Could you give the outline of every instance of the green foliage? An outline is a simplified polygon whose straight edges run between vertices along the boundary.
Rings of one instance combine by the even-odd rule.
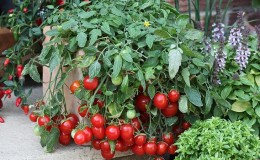
[[[179,160],[220,160],[224,159],[226,160],[241,159],[254,160],[260,158],[260,142],[259,137],[253,134],[251,129],[240,121],[232,122],[228,121],[218,118],[213,117],[213,118],[203,121],[197,121],[191,128],[180,135],[178,140],[176,144],[178,148],[177,152],[179,153],[176,159]]]

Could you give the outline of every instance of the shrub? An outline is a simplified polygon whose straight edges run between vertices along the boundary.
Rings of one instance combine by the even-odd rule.
[[[214,117],[205,121],[198,121],[188,130],[181,135],[180,136],[176,144],[178,147],[177,151],[179,154],[176,159],[179,160],[194,160],[192,159],[201,160],[208,160],[206,159],[214,160],[218,160],[222,159],[229,160],[239,159],[254,160],[260,157],[260,141],[258,137],[252,133],[252,129],[240,121],[232,122],[217,118]]]

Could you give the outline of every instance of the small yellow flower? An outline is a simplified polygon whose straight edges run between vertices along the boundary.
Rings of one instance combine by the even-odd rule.
[[[151,25],[149,21],[145,21],[144,24],[145,27],[149,27]]]

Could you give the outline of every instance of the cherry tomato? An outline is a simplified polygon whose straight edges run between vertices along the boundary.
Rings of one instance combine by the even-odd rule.
[[[124,145],[124,142],[123,144],[122,151],[120,152],[125,152],[129,150],[131,148],[128,146]]]
[[[156,154],[157,148],[156,142],[152,142],[151,141],[147,142],[144,146],[144,150],[146,154],[151,156]]]
[[[118,151],[122,152],[123,151],[123,147],[124,145],[122,141],[121,140],[117,140],[115,148],[116,151]]]
[[[82,105],[78,107],[78,112],[81,117],[85,117],[87,113],[88,111],[88,117],[90,116],[90,112],[89,114],[88,109],[88,108],[83,109],[81,108],[86,107],[86,105]]]
[[[189,129],[191,126],[192,125],[188,122],[183,122],[182,124],[182,128],[185,130]]]
[[[66,120],[62,123],[61,123],[59,128],[61,129],[59,130],[65,134],[70,134],[73,129],[75,128],[75,124],[69,119]]]
[[[156,95],[154,97],[153,102],[154,106],[158,108],[159,109],[165,109],[168,105],[168,100],[166,95],[162,93],[156,93]]]
[[[81,81],[77,80],[73,82],[70,87],[70,91],[74,94],[76,91],[76,90],[80,88],[80,82]]]
[[[22,72],[24,68],[23,65],[19,65],[16,67],[16,71],[18,78],[22,76]]]
[[[10,76],[9,74],[8,79],[10,82],[13,78],[13,76],[11,75]]]
[[[157,142],[157,137],[155,136],[153,136],[149,138],[149,141],[152,142]]]
[[[122,126],[121,124],[120,130],[120,134],[122,139],[128,139],[133,137],[134,133],[134,129],[131,124],[123,124]]]
[[[23,11],[25,13],[29,12],[28,11],[28,8],[24,8]]]
[[[134,143],[134,137],[127,139],[123,139],[123,141],[124,145],[129,147],[134,145],[135,141]]]
[[[36,19],[36,23],[38,27],[39,26],[42,24],[42,20],[43,19],[40,18]]]
[[[108,142],[109,141],[104,141],[100,143],[101,151],[109,152],[111,150],[110,145]]]
[[[29,106],[27,105],[25,105],[21,107],[25,115],[28,115],[29,111]]]
[[[178,136],[184,132],[184,130],[180,127],[177,125],[173,127],[173,131],[176,136]]]
[[[89,76],[86,76],[83,81],[84,87],[85,89],[90,90],[95,90],[98,86],[99,82],[97,77],[96,77],[92,79],[91,80]]]
[[[11,89],[6,89],[8,90],[4,90],[4,94],[9,95],[11,95],[12,91]]]
[[[144,114],[143,112],[140,116],[140,119],[143,124],[145,124],[149,122],[149,118],[150,116],[146,111]]]
[[[133,108],[132,110],[128,110],[127,113],[127,117],[128,119],[132,119],[136,117],[136,112]]]
[[[159,155],[163,155],[167,152],[168,146],[168,144],[164,142],[160,141],[162,142],[158,142],[157,145],[157,153],[155,154]]]
[[[22,98],[20,97],[19,96],[16,100],[16,107],[20,107],[19,106],[22,102]]]
[[[175,102],[179,102],[178,101],[180,97],[180,95],[178,91],[176,90],[171,90],[168,94],[169,101],[173,103]]]
[[[32,111],[29,116],[29,118],[32,122],[36,122],[38,117],[38,116],[33,113]]]
[[[117,77],[111,79],[113,84],[116,86],[120,85],[122,83],[123,77],[121,75]]]
[[[91,117],[91,122],[93,126],[98,127],[103,127],[105,123],[105,121],[104,117],[100,114],[96,114]]]
[[[167,132],[169,133],[164,133],[162,137],[162,140],[168,144],[169,145],[173,144],[174,140],[174,136],[172,132]]]
[[[71,140],[71,138],[70,134],[66,134],[62,132],[61,131],[59,138],[59,143],[66,146],[67,144],[68,146]]]
[[[57,5],[64,5],[65,4],[64,0],[58,0],[56,1]]]
[[[86,140],[85,143],[87,143],[91,141],[93,136],[93,135],[92,131],[90,127],[86,126],[84,130],[82,131],[84,132],[86,136]]]
[[[115,153],[115,152],[108,151],[106,152],[101,150],[101,154],[104,159],[109,160],[110,160],[114,157]]]
[[[79,119],[76,115],[71,113],[72,114],[69,114],[65,117],[71,120],[74,124],[75,127],[78,123],[79,121]]]
[[[136,145],[144,145],[146,142],[147,138],[145,134],[139,134],[135,136],[134,140]]]
[[[173,103],[169,104],[166,108],[162,110],[162,114],[166,117],[168,118],[171,117],[175,116],[178,112],[178,104],[176,103]]]
[[[94,139],[93,141],[92,139],[92,144],[93,148],[97,150],[101,150],[101,146],[100,145],[101,141],[96,139]]]
[[[141,156],[145,154],[144,148],[143,145],[133,145],[135,146],[131,146],[133,147],[131,148],[133,153],[136,155]]]
[[[139,118],[135,118],[131,120],[131,123],[134,129],[134,131],[137,131],[141,129],[141,125],[138,119]]]
[[[168,149],[168,153],[171,154],[175,154],[177,149],[177,146],[173,144],[169,146]]]
[[[138,110],[142,113],[146,112],[147,108],[146,110],[146,107],[149,103],[151,99],[150,98],[150,97],[145,95],[142,93],[138,95],[137,96],[135,99],[135,105]]]
[[[93,103],[94,105],[98,105],[98,106],[100,109],[104,107],[105,104],[104,101],[103,101],[99,99],[95,99]]]
[[[40,136],[40,126],[39,125],[35,125],[33,130],[35,135],[38,136]]]
[[[86,144],[87,136],[82,130],[79,130],[75,133],[74,138],[74,142],[78,145],[83,145],[85,142]]]
[[[3,117],[0,116],[0,123],[4,123],[5,122],[3,118]]]
[[[92,128],[92,132],[95,138],[100,139],[104,139],[105,137],[105,129],[106,131],[105,127],[97,127],[93,126]]]
[[[38,116],[37,122],[38,120],[38,125],[41,126],[47,126],[50,121],[50,117],[46,115],[45,116],[39,117]]]
[[[119,127],[114,125],[111,125],[107,127],[106,130],[106,135],[109,140],[117,140],[118,139],[120,135],[120,131]]]
[[[5,59],[4,63],[4,67],[7,67],[10,63],[10,59],[6,58],[8,59]]]

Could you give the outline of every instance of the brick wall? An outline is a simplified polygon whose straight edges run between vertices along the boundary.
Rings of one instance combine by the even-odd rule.
[[[246,18],[249,17],[248,19],[250,20],[255,19],[259,19],[259,21],[252,23],[253,26],[256,25],[260,24],[260,14],[259,10],[258,13],[253,9],[251,4],[251,0],[232,0],[228,8],[229,8],[225,17],[224,18],[224,23],[227,25],[232,25],[236,20],[237,12],[240,10],[242,10],[246,12],[245,16]],[[187,13],[188,9],[188,0],[179,0],[179,6],[180,12],[185,13]],[[200,6],[201,14],[200,12],[201,18],[201,23],[203,24],[204,22],[204,18],[206,6],[206,0],[200,0]],[[222,9],[225,9],[228,3],[228,0],[223,0],[223,2],[221,6]],[[168,2],[174,5],[175,1],[176,0],[165,0]],[[194,10],[194,8],[192,4],[191,5],[193,12]],[[194,11],[193,13],[192,11],[192,16],[195,17]],[[218,4],[219,1],[217,0],[216,4]],[[213,16],[214,18],[215,12],[215,11],[214,11]]]

